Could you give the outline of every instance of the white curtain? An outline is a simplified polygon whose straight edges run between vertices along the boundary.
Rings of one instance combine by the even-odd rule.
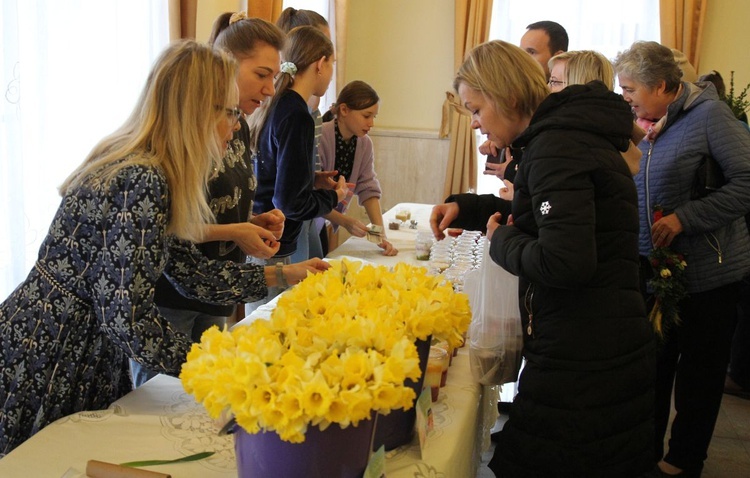
[[[46,233],[60,200],[57,187],[84,158],[97,141],[117,128],[129,114],[154,60],[169,41],[167,2],[144,0],[0,0],[0,69],[2,73],[2,102],[0,121],[0,266],[0,302],[4,299],[27,274],[37,256],[39,245]]]

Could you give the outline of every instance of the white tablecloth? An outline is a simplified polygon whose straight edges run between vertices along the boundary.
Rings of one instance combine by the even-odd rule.
[[[209,418],[204,409],[185,393],[178,379],[160,375],[116,402],[107,410],[78,413],[61,419],[45,428],[0,461],[0,477],[81,477],[89,458],[113,463],[157,459],[171,459],[205,451],[216,451],[215,455],[200,461],[145,468],[164,473],[170,473],[176,478],[220,478],[237,476],[232,436],[217,436],[218,425]],[[482,416],[493,416],[482,412],[482,389],[471,377],[468,360],[468,349],[462,348],[448,372],[448,380],[433,408],[435,428],[428,437],[425,452],[421,455],[417,436],[411,444],[386,453],[386,471],[388,478],[438,477],[451,478],[475,477],[483,441]],[[350,238],[329,256],[334,257],[350,256],[381,264],[392,265],[400,260],[415,263],[414,242],[417,230],[404,227],[398,231],[387,231],[388,238],[400,251],[397,257],[384,257],[377,246],[363,239]],[[420,229],[428,229],[430,205],[405,203],[398,205],[384,215],[386,223],[399,211],[409,208]],[[270,315],[271,304],[252,314],[258,316]]]

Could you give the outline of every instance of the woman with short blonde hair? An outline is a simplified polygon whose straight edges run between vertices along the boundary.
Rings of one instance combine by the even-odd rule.
[[[564,68],[562,78],[558,78],[564,86],[575,84],[585,84],[595,80],[602,81],[610,90],[614,90],[614,70],[610,61],[601,53],[591,50],[566,51],[553,57],[549,60],[549,67],[551,74],[550,87],[552,87],[552,77],[555,76],[552,72],[557,64],[564,63]]]
[[[539,64],[527,53],[519,50],[511,44],[500,41],[492,41],[479,46],[471,55],[469,55],[459,69],[454,80],[454,89],[458,90],[458,85],[463,83],[486,96],[499,111],[509,116],[530,118],[549,93],[544,78],[540,80],[538,73],[543,72]],[[492,71],[494,76],[488,77],[482,73],[486,71]],[[508,68],[506,62],[512,62],[515,68]]]
[[[486,230],[491,259],[518,278],[525,364],[518,381],[519,387],[489,466],[498,476],[519,477],[559,476],[584,477],[636,477],[653,467],[652,436],[654,342],[638,287],[638,199],[631,175],[620,154],[629,143],[632,121],[629,105],[599,82],[570,86],[555,94],[549,94],[543,72],[527,53],[507,43],[492,41],[472,49],[453,82],[465,107],[472,113],[472,127],[484,132],[495,145],[523,149],[515,179],[512,207],[493,195],[457,194],[432,210],[431,225],[439,238],[447,226]]]

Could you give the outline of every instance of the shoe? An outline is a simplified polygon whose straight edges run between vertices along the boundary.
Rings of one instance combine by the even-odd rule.
[[[639,478],[668,478],[672,477],[687,478],[700,478],[701,474],[701,471],[690,471],[684,470],[679,473],[674,475],[666,473],[660,469],[658,465],[655,465],[653,469],[639,476]]]
[[[728,374],[725,379],[724,392],[726,394],[732,395],[744,399],[750,399],[750,390],[744,388],[738,385]]]

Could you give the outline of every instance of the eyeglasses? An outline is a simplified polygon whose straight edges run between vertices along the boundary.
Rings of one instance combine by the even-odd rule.
[[[567,83],[563,81],[559,80],[551,79],[548,82],[548,86],[552,87],[565,86]]]
[[[232,127],[236,126],[240,119],[244,114],[240,108],[236,107],[234,108],[225,108],[225,110],[227,117],[230,122]]]

